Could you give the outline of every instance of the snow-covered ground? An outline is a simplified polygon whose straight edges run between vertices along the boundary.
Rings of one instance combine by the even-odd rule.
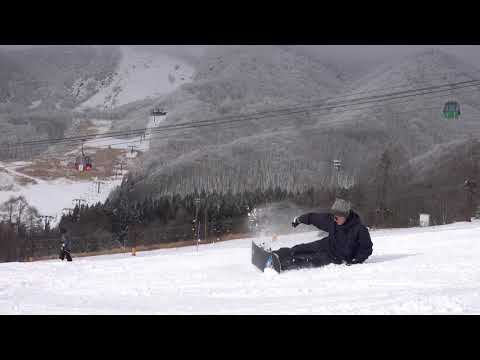
[[[113,149],[123,149],[128,150],[132,145],[135,146],[135,149],[145,152],[149,149],[151,135],[152,135],[151,130],[152,129],[158,126],[166,119],[166,115],[164,116],[159,116],[151,117],[146,127],[145,133],[145,137],[141,136],[132,137],[127,139],[121,139],[112,137],[108,137],[90,140],[85,142],[84,147],[86,148],[90,147],[97,148],[105,148],[109,146]]]
[[[150,97],[157,97],[168,93],[174,90],[184,83],[191,81],[194,71],[193,67],[181,60],[164,54],[154,54],[140,49],[124,46],[121,48],[122,54],[122,58],[113,79],[110,84],[99,89],[97,93],[79,106],[79,110],[90,107],[91,108],[97,107],[108,108],[119,106],[132,102]]]
[[[25,177],[33,182],[21,186],[15,183],[9,190],[0,191],[0,205],[12,197],[24,196],[29,204],[37,209],[41,215],[47,215],[55,217],[51,224],[57,224],[61,217],[63,208],[73,208],[75,205],[74,199],[78,198],[85,199],[88,204],[94,204],[100,201],[105,201],[111,190],[122,182],[120,177],[108,179],[101,186],[100,194],[95,184],[90,181],[74,181],[62,178],[47,181],[18,172],[14,169],[26,164],[21,162],[5,164],[0,162],[0,169],[18,177]]]
[[[57,216],[56,220],[60,220],[63,208],[73,208],[75,203],[72,200],[79,197],[84,198],[93,193],[97,190],[92,188],[92,183],[84,181],[73,181],[65,179],[58,179],[50,181],[37,180],[43,181],[36,184],[31,184],[17,188],[16,191],[0,191],[0,204],[8,200],[10,197],[23,195],[29,204],[37,209],[41,215]],[[97,201],[104,201],[109,195],[103,190],[99,195]],[[121,180],[114,180],[120,185]]]
[[[59,260],[25,263],[0,263],[0,314],[480,314],[480,238],[480,221],[424,228],[380,230],[371,233],[375,251],[365,264],[352,266],[330,265],[323,268],[298,270],[277,274],[259,272],[250,262],[250,238],[214,244],[201,245],[198,252],[192,247],[141,252],[134,257],[129,254],[110,255],[75,259],[72,263],[63,263]],[[317,231],[281,237],[273,246],[277,247],[315,240]]]

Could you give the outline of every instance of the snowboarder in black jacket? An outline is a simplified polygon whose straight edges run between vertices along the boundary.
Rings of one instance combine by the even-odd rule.
[[[327,265],[331,263],[340,264],[344,263],[350,265],[364,262],[372,253],[372,249],[373,245],[367,228],[362,224],[359,216],[352,210],[349,202],[342,199],[336,199],[331,209],[331,213],[308,213],[295,218],[292,223],[292,227],[296,227],[300,224],[313,225],[322,230],[328,232],[328,237],[309,243],[297,245],[291,248],[284,248],[274,251],[278,256],[283,270],[307,267],[317,267]]]
[[[61,247],[60,251],[59,258],[63,261],[66,256],[67,261],[72,261],[71,252],[71,239],[65,228],[61,228],[60,231],[62,235],[61,236]]]

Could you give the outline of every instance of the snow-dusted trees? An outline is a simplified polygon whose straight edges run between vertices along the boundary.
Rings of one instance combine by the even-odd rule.
[[[320,161],[313,162],[301,159],[287,161],[280,159],[278,154],[267,152],[258,154],[247,155],[245,160],[237,163],[217,158],[207,158],[192,162],[180,167],[166,165],[148,180],[149,184],[146,188],[147,191],[164,195],[178,194],[183,195],[198,191],[215,192],[224,194],[228,192],[237,193],[257,188],[265,190],[271,188],[280,188],[286,191],[293,191],[302,190],[314,184],[320,189],[329,186],[330,174],[325,174],[325,170],[328,166],[328,162]],[[345,186],[349,186],[353,179],[346,174],[342,179]]]
[[[321,206],[325,208],[332,204],[332,193],[311,188],[301,192],[288,192],[280,188],[252,189],[236,193],[229,191],[223,193],[202,191],[181,195],[158,195],[140,200],[131,191],[135,180],[126,178],[122,185],[104,206],[84,207],[79,210],[79,216],[73,228],[74,236],[91,238],[93,230],[100,227],[111,234],[112,238],[117,240],[117,244],[140,245],[148,245],[181,241],[192,241],[194,237],[192,230],[193,221],[196,217],[200,227],[196,229],[202,240],[215,241],[233,234],[244,234],[249,232],[272,231],[272,224],[280,224],[288,229],[290,218],[294,214],[278,219],[276,215],[278,211],[271,211],[278,204],[306,204],[310,207]],[[256,220],[258,226],[249,226],[248,216],[259,212],[261,213]],[[108,248],[107,243],[98,242],[98,249]],[[90,233],[85,233],[86,229],[90,229]],[[198,205],[195,199],[200,199]]]
[[[0,214],[2,218],[0,225],[0,260],[7,261],[14,261],[21,260],[24,256],[27,243],[33,232],[42,230],[39,225],[40,219],[39,213],[34,207],[30,206],[22,195],[17,197],[12,197],[0,206]]]
[[[24,196],[19,196],[17,197],[12,197],[0,206],[0,213],[5,221],[15,226],[18,232],[23,226],[27,226],[37,221],[39,217],[38,211],[33,207],[29,205]]]

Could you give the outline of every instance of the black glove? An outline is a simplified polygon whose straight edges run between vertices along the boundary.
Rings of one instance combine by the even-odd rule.
[[[356,259],[354,258],[351,260],[346,262],[347,267],[348,266],[356,264],[357,264],[361,263]]]
[[[300,223],[298,220],[298,216],[297,218],[296,216],[292,222],[292,227],[294,227],[294,228],[298,226]]]

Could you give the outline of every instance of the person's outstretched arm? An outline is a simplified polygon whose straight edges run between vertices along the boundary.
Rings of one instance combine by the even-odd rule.
[[[307,225],[314,225],[319,229],[328,232],[330,227],[334,223],[334,219],[332,215],[328,213],[307,213],[296,218],[297,222]]]

